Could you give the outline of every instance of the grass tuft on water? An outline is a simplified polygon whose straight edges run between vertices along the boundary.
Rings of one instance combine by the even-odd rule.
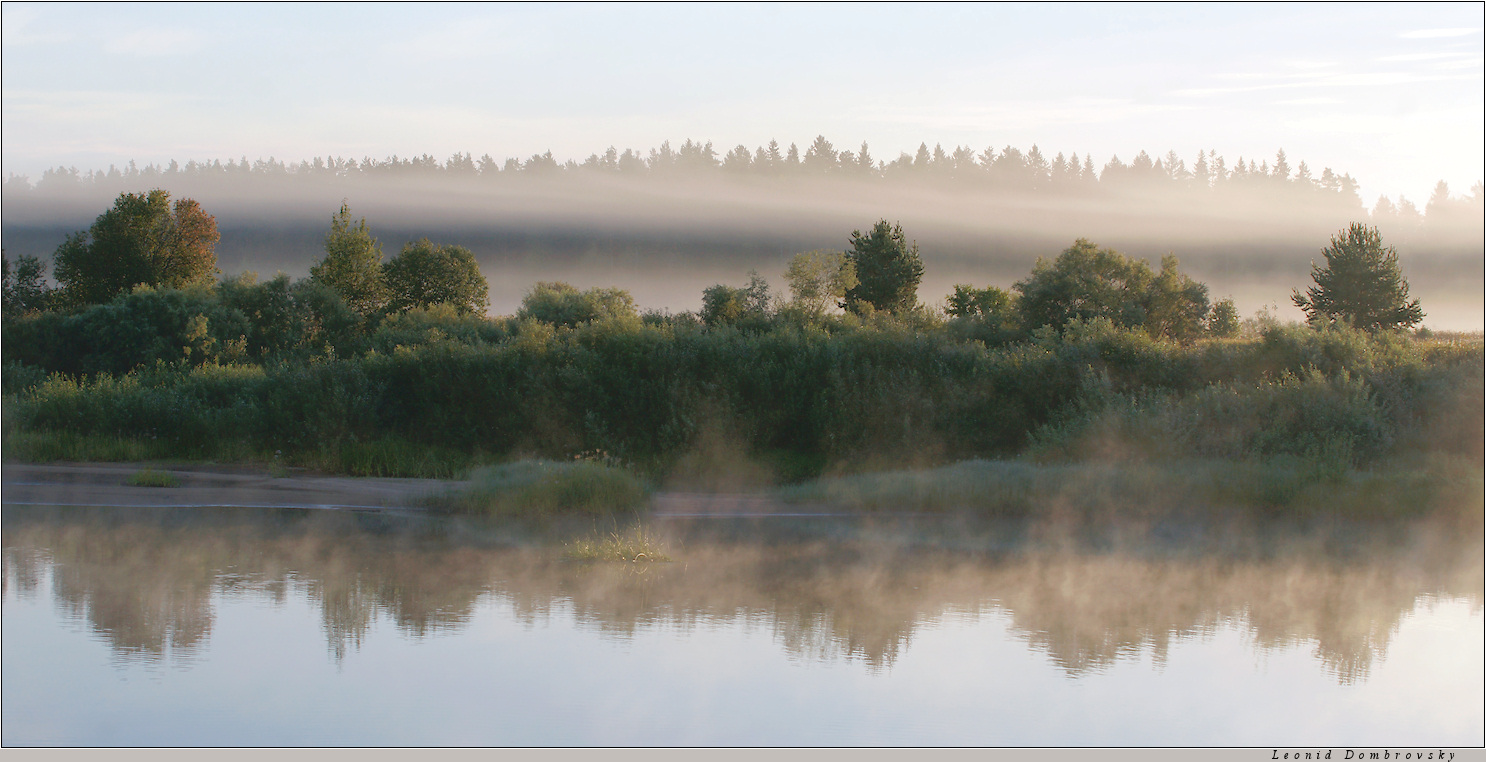
[[[172,488],[180,486],[180,480],[174,475],[170,473],[147,468],[134,473],[126,481],[126,485],[141,487],[159,487]]]
[[[471,473],[470,487],[430,497],[430,508],[446,512],[518,517],[594,516],[639,511],[646,503],[649,490],[641,480],[624,468],[593,461],[556,462],[541,460],[528,460],[477,469]]]
[[[637,526],[628,532],[609,532],[607,536],[578,540],[568,543],[564,556],[570,560],[581,561],[612,561],[636,563],[649,562],[668,562],[672,560],[664,551],[664,547],[653,537]]]

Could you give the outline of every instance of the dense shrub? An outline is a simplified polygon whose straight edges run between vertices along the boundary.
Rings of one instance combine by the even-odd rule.
[[[104,304],[85,307],[72,312],[41,312],[6,320],[3,328],[4,360],[67,374],[118,374],[160,363],[188,366],[216,363],[299,361],[328,353],[350,357],[368,348],[361,318],[327,287],[309,280],[292,283],[284,274],[262,284],[246,275],[226,280],[215,288],[199,286],[181,290],[141,287]]]
[[[441,304],[425,308],[412,308],[405,312],[390,315],[380,323],[370,338],[371,346],[378,352],[389,353],[398,349],[447,342],[471,345],[497,344],[514,334],[513,320],[490,320],[468,313],[461,313],[451,305]]]
[[[200,287],[185,290],[140,288],[104,304],[91,306],[74,313],[46,312],[4,321],[5,359],[68,374],[121,373],[138,367],[164,363],[230,362],[246,358],[250,324],[243,312],[219,302],[210,288]]]
[[[1207,287],[1180,272],[1175,256],[1163,257],[1159,274],[1146,263],[1081,238],[1051,262],[1039,258],[1031,275],[1013,287],[1021,295],[1016,304],[1023,325],[1030,329],[1045,325],[1059,330],[1070,322],[1106,319],[1121,327],[1142,328],[1152,335],[1182,341],[1192,340],[1203,332],[1209,310]]]
[[[742,288],[719,284],[704,289],[702,296],[703,304],[700,315],[701,321],[710,326],[749,324],[757,328],[768,321],[772,308],[768,285],[756,272],[751,272],[749,285]],[[822,310],[811,314],[821,314]]]
[[[591,288],[583,292],[565,282],[539,282],[524,297],[521,307],[516,314],[516,319],[531,319],[555,326],[572,328],[584,323],[601,320],[629,320],[636,317],[635,305],[629,292],[615,288]]]
[[[601,450],[658,474],[700,450],[746,459],[794,479],[830,469],[926,464],[961,458],[1013,456],[1032,447],[1041,457],[1322,457],[1363,465],[1411,447],[1470,452],[1470,423],[1480,424],[1480,341],[1450,343],[1340,329],[1271,328],[1258,339],[1176,344],[1104,319],[1070,321],[1061,330],[1039,329],[1025,340],[967,341],[962,325],[922,311],[810,316],[783,311],[750,323],[706,325],[689,315],[546,322],[531,316],[490,320],[441,305],[388,316],[367,336],[356,314],[325,287],[278,278],[261,284],[239,278],[214,291],[140,291],[82,312],[18,318],[5,323],[7,419],[24,430],[141,440],[182,456],[247,449],[362,473],[448,473],[454,464],[526,454],[557,458]],[[436,453],[441,466],[421,465],[419,452]],[[224,347],[247,358],[236,365]]]

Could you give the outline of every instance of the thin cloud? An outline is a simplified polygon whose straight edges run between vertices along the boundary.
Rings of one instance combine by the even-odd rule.
[[[1359,112],[1355,114],[1339,114],[1335,113],[1315,114],[1302,112],[1284,120],[1284,125],[1288,129],[1330,136],[1368,136],[1419,135],[1423,130],[1434,136],[1460,137],[1468,140],[1473,135],[1479,135],[1481,128],[1481,111],[1477,108],[1439,109],[1406,114],[1395,114],[1372,112]]]
[[[1482,28],[1476,27],[1474,28],[1446,28],[1415,30],[1399,34],[1402,39],[1419,39],[1453,37],[1465,36],[1482,32]]]
[[[987,106],[913,109],[911,116],[901,110],[864,112],[857,115],[862,119],[869,122],[917,125],[927,129],[958,130],[1019,130],[1058,125],[1107,123],[1190,110],[1195,107],[1178,104],[1144,104],[1122,99],[1075,99],[1052,102],[1010,102]]]
[[[104,42],[104,50],[111,53],[147,57],[155,57],[192,54],[204,48],[204,36],[195,30],[179,27],[140,28]]]
[[[43,115],[55,119],[100,119],[125,113],[147,112],[187,106],[198,99],[185,95],[138,91],[71,90],[60,91],[8,90],[4,93],[4,108],[8,116],[23,114]]]
[[[1298,60],[1286,62],[1289,66],[1302,69],[1315,69],[1336,66],[1338,62],[1332,61],[1323,61]]]
[[[1458,81],[1474,78],[1469,75],[1426,75],[1396,72],[1376,72],[1372,73],[1335,74],[1306,81],[1280,81],[1244,86],[1193,88],[1172,91],[1170,95],[1181,97],[1208,97],[1217,95],[1285,89],[1321,87],[1377,87],[1441,81]]]
[[[1483,58],[1477,58],[1472,60],[1450,62],[1437,64],[1434,68],[1444,70],[1471,68],[1481,69],[1483,65]]]
[[[1464,51],[1419,53],[1394,55],[1373,59],[1379,62],[1402,62],[1436,60],[1461,57],[1471,55],[1472,51]]]
[[[1265,72],[1236,72],[1215,74],[1214,79],[1241,81],[1276,80],[1311,80],[1331,76],[1335,73],[1316,70],[1308,71],[1283,73]]]
[[[515,34],[509,23],[498,24],[489,19],[471,19],[413,35],[407,39],[387,44],[387,50],[396,54],[421,58],[448,60],[464,60],[482,58],[530,50],[541,41],[536,36]]]
[[[36,23],[42,14],[35,8],[6,5],[3,15],[3,46],[10,47],[53,45],[72,40],[74,35],[67,32],[36,30]]]

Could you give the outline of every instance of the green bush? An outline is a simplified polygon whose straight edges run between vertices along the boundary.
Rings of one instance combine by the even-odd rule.
[[[573,328],[585,323],[607,320],[633,320],[636,316],[635,304],[629,292],[615,288],[592,288],[582,292],[565,282],[539,282],[525,296],[516,316],[517,320],[530,319],[558,327]]]
[[[449,304],[438,304],[427,308],[415,307],[404,312],[391,314],[380,323],[369,339],[372,348],[379,352],[390,353],[401,347],[405,348],[448,342],[469,345],[498,344],[513,334],[514,326],[511,320],[491,320],[468,313],[462,313]]]
[[[204,457],[216,452],[284,452],[299,462],[359,473],[450,473],[482,459],[526,454],[562,459],[584,451],[608,451],[659,477],[699,447],[716,445],[792,481],[831,469],[926,465],[967,458],[1007,457],[1032,449],[1042,458],[1208,455],[1218,457],[1296,456],[1343,441],[1355,463],[1371,463],[1405,447],[1470,452],[1469,421],[1480,422],[1480,346],[1357,332],[1273,329],[1259,341],[1235,340],[1179,345],[1103,320],[1070,322],[1062,332],[1039,330],[1030,339],[993,346],[959,340],[954,330],[913,314],[833,315],[798,323],[776,316],[766,330],[674,320],[596,320],[560,329],[533,319],[492,321],[436,307],[389,317],[369,339],[377,351],[365,355],[315,354],[256,365],[151,365],[114,376],[52,376],[42,381],[36,364],[6,364],[7,417],[18,429],[149,441],[176,457]]]
[[[427,308],[437,304],[449,304],[462,313],[483,314],[487,302],[488,286],[471,251],[461,246],[434,244],[425,238],[405,245],[400,253],[382,266],[382,275],[386,286],[388,312],[396,312],[418,307]]]

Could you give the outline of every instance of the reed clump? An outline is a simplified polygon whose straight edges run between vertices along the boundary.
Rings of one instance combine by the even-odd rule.
[[[179,487],[181,482],[177,476],[168,472],[147,468],[136,472],[127,478],[125,482],[128,486],[171,488]]]
[[[672,560],[659,540],[638,525],[626,532],[612,531],[603,535],[576,540],[568,543],[564,553],[565,558],[576,561],[595,562],[607,561],[635,563],[668,562]]]

